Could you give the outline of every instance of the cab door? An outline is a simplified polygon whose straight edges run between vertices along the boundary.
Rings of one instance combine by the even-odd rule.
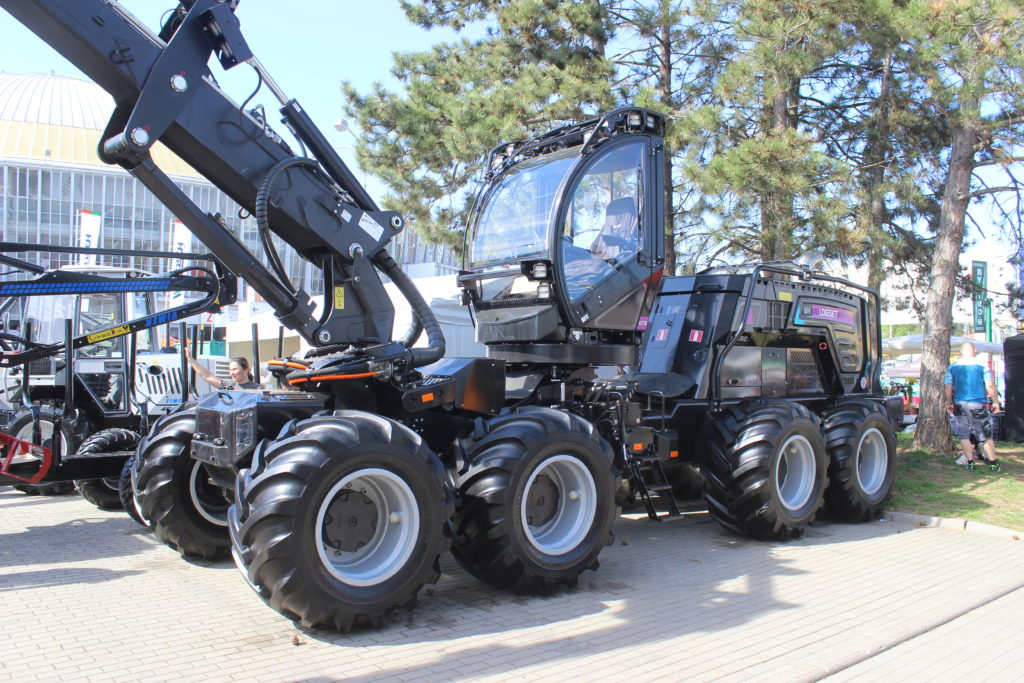
[[[559,246],[556,250],[562,302],[573,326],[613,330],[639,330],[656,268],[660,268],[661,242],[657,228],[661,223],[660,202],[654,200],[652,189],[657,178],[653,140],[647,136],[631,136],[594,151],[591,157],[571,179],[566,189],[560,214]]]
[[[124,413],[128,411],[128,400],[126,384],[125,336],[116,336],[79,348],[75,360],[75,372],[91,395],[95,404],[105,413]],[[86,335],[106,329],[125,320],[123,295],[119,293],[91,293],[79,295],[77,335]]]

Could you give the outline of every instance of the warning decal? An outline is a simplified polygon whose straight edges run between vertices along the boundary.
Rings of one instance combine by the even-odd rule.
[[[701,342],[703,338],[703,330],[693,329],[689,333],[689,338],[688,338],[690,342]]]

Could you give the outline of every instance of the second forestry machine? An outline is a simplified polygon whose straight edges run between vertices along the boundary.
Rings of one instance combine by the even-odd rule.
[[[111,0],[0,0],[7,10],[108,91],[118,103],[100,145],[100,157],[129,171],[170,208],[226,267],[253,287],[314,349],[305,357],[278,360],[273,366],[287,390],[219,391],[158,421],[140,445],[133,474],[138,505],[160,539],[190,556],[231,555],[251,585],[274,609],[301,623],[347,630],[357,623],[379,624],[390,610],[412,604],[422,586],[439,578],[439,556],[448,549],[469,573],[500,588],[545,593],[575,584],[583,570],[596,568],[621,503],[639,501],[652,518],[679,512],[672,489],[699,469],[710,516],[731,531],[767,540],[797,537],[823,506],[840,519],[865,520],[877,515],[889,494],[894,466],[894,429],[879,384],[879,308],[876,293],[798,262],[762,263],[673,278],[663,273],[663,117],[632,106],[492,150],[474,210],[460,282],[487,357],[445,359],[445,339],[431,308],[385,248],[404,226],[402,215],[379,209],[296,101],[288,98],[254,57],[241,32],[234,1],[183,0],[155,34]],[[158,139],[257,218],[269,265],[258,262],[218,220],[200,211],[154,163],[148,151]],[[226,70],[246,62],[280,101],[282,120],[303,148],[296,154],[258,110],[245,111],[220,91],[208,64],[212,54]],[[323,306],[316,315],[309,294],[292,285],[271,244],[273,234],[323,272]],[[388,276],[409,301],[417,322],[400,339],[393,339],[394,310],[379,276]],[[227,501],[207,509],[193,492],[196,459]]]

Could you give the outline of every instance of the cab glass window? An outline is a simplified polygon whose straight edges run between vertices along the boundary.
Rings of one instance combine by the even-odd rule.
[[[636,257],[641,245],[641,237],[639,220],[642,196],[643,161],[647,145],[643,141],[613,148],[591,166],[575,185],[562,231],[561,257],[570,300],[577,300],[614,272],[618,265]]]

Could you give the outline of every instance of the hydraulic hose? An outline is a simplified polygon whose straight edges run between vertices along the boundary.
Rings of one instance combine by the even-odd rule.
[[[417,316],[413,313],[411,324],[404,337],[399,342],[408,348],[413,347],[420,337],[423,331],[423,326]]]
[[[254,208],[254,212],[257,222],[259,236],[267,259],[277,277],[290,293],[295,294],[295,290],[272,241],[269,214],[270,192],[279,175],[286,170],[293,167],[302,166],[310,169],[318,174],[321,170],[315,161],[304,157],[290,157],[279,162],[271,169],[260,183]]]
[[[407,339],[414,339],[420,335],[412,333],[415,328],[421,326],[427,333],[428,346],[424,348],[409,348],[413,367],[421,367],[435,362],[444,357],[446,347],[443,333],[434,313],[411,279],[388,253],[382,250],[372,259],[382,272],[390,278],[409,303],[412,310],[414,321],[413,325],[403,342]]]

